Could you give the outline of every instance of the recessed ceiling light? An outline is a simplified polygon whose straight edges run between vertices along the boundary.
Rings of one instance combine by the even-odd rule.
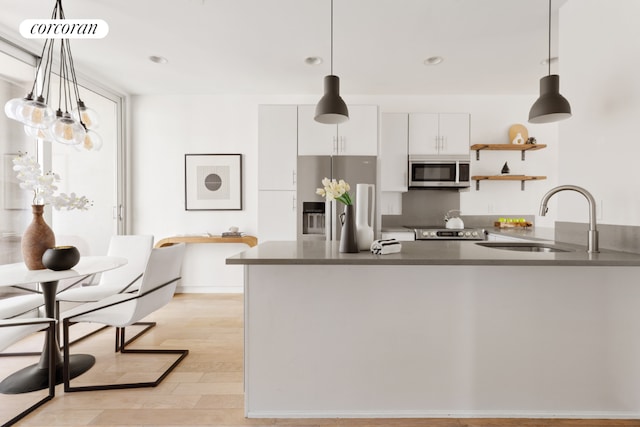
[[[163,64],[168,63],[168,62],[167,58],[161,56],[157,56],[153,55],[155,56],[150,56],[149,59],[151,61],[158,64]]]
[[[558,61],[558,57],[550,57],[552,58],[547,58],[543,59],[540,63],[542,65],[548,65],[550,61],[551,63],[555,63]]]
[[[442,57],[438,56],[433,56],[424,60],[424,65],[435,65],[440,64],[444,60]]]
[[[304,62],[309,65],[318,65],[323,63],[323,59],[321,57],[315,56],[311,56],[306,58],[305,58]]]

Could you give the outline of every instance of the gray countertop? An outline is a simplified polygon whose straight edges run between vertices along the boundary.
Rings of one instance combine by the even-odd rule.
[[[266,242],[226,259],[226,264],[237,265],[410,265],[459,265],[494,266],[498,265],[511,266],[640,266],[640,254],[604,250],[600,253],[590,254],[586,252],[585,247],[563,244],[557,245],[571,251],[546,253],[542,252],[525,252],[483,247],[470,241],[418,241],[402,242],[402,253],[383,255],[374,255],[367,251],[356,253],[339,253],[338,242],[310,241]]]

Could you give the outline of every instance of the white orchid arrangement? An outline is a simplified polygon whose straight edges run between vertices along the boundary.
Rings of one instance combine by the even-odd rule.
[[[337,200],[347,205],[352,205],[353,202],[349,193],[350,187],[348,183],[341,179],[339,181],[335,179],[331,180],[325,177],[322,181],[323,188],[318,188],[315,193],[326,198],[327,201]]]
[[[60,181],[60,177],[57,173],[50,172],[43,174],[42,169],[40,165],[33,156],[20,153],[17,157],[13,159],[13,169],[16,173],[17,178],[21,181],[19,185],[23,189],[33,191],[34,195],[32,205],[39,205],[50,204],[57,210],[63,209],[71,210],[75,209],[82,210],[87,210],[92,203],[84,196],[77,197],[75,193],[68,194],[62,193],[55,195],[58,188],[55,184]]]

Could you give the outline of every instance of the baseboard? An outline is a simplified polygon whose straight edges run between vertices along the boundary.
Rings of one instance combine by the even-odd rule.
[[[197,285],[195,286],[178,286],[176,289],[176,293],[221,293],[236,294],[243,293],[243,285],[233,286],[215,286]]]
[[[640,412],[634,411],[528,411],[484,411],[480,410],[472,411],[420,410],[378,411],[328,411],[247,411],[245,415],[249,418],[335,418],[480,418],[547,419],[640,419]]]

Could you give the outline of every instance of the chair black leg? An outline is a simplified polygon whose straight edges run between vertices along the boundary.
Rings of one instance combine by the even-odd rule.
[[[49,356],[49,361],[48,365],[49,375],[48,382],[49,380],[48,394],[43,398],[2,425],[1,427],[8,427],[13,425],[18,421],[22,419],[29,414],[34,411],[55,396],[56,374],[56,368],[55,364],[56,360],[55,353],[56,349],[54,345],[51,345],[51,339],[56,333],[56,324],[52,320],[46,330]],[[41,353],[13,353],[10,355],[38,355]]]
[[[68,365],[68,340],[67,336],[70,323],[66,318],[63,323],[65,339],[64,346],[64,365],[63,369],[64,385],[64,392],[70,392],[85,391],[119,389],[148,387],[155,387],[161,383],[188,354],[189,350],[138,349],[127,349],[126,346],[138,338],[157,324],[154,322],[138,322],[133,325],[146,325],[147,327],[130,339],[126,341],[125,334],[125,328],[116,328],[116,351],[125,354],[129,353],[140,354],[175,354],[179,356],[172,364],[169,368],[164,371],[158,378],[153,381],[145,382],[116,384],[96,385],[72,387],[70,383],[70,379]]]

